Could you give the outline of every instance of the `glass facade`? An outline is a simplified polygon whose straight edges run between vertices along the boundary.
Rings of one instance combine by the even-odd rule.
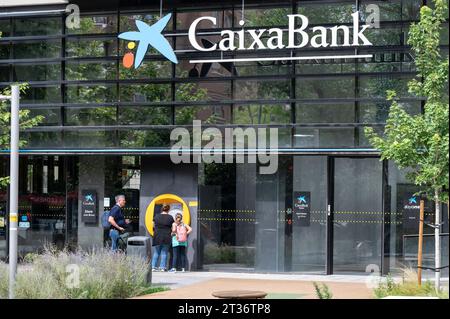
[[[198,240],[194,244],[196,268],[281,272],[305,272],[320,273],[363,272],[376,267],[385,274],[414,261],[416,231],[403,224],[402,198],[412,191],[404,176],[392,163],[381,162],[363,134],[364,126],[382,132],[391,105],[386,101],[386,90],[396,90],[400,102],[410,114],[422,113],[423,99],[408,93],[407,82],[415,76],[414,58],[407,44],[409,24],[419,18],[421,0],[369,1],[247,1],[243,12],[241,1],[199,2],[194,5],[182,1],[175,7],[164,6],[163,12],[174,14],[164,33],[180,61],[175,66],[153,49],[148,51],[140,68],[125,69],[120,61],[129,50],[117,34],[134,30],[136,18],[151,24],[159,20],[159,6],[143,5],[134,1],[122,1],[119,7],[108,5],[100,8],[81,0],[81,28],[71,29],[65,26],[65,15],[0,16],[0,90],[14,82],[27,82],[30,86],[21,100],[21,107],[45,118],[39,125],[22,133],[27,142],[24,150],[38,155],[21,157],[20,212],[30,223],[29,228],[21,230],[19,244],[24,254],[49,242],[76,246],[85,230],[79,218],[80,189],[93,185],[102,191],[102,210],[110,209],[115,194],[125,193],[128,199],[127,216],[135,221],[132,232],[142,234],[147,197],[159,194],[143,194],[146,183],[156,183],[143,177],[154,168],[142,164],[155,153],[168,154],[171,130],[180,126],[192,130],[192,120],[201,120],[204,125],[224,131],[226,127],[276,127],[279,131],[279,147],[285,150],[279,157],[279,169],[275,175],[260,175],[258,164],[197,164],[195,171],[198,204],[196,223]],[[239,21],[244,17],[246,29],[279,27],[287,34],[287,14],[301,13],[309,18],[309,34],[314,26],[352,25],[351,12],[360,11],[360,26],[366,22],[369,3],[380,8],[380,28],[369,28],[366,33],[373,46],[266,50],[247,50],[223,53],[223,58],[264,58],[269,57],[372,54],[374,58],[285,61],[263,61],[191,64],[190,60],[218,58],[221,54],[196,51],[188,39],[188,29],[195,19],[205,16],[217,17],[217,25],[204,21],[198,25],[199,41],[206,46],[219,40],[222,29],[240,30]],[[306,227],[297,225],[293,216],[294,193],[310,193],[310,224]],[[0,193],[0,258],[7,255],[6,238],[7,191]],[[93,182],[82,171],[94,151],[104,172]],[[442,39],[442,51],[448,54],[448,21]],[[7,156],[2,156],[0,166],[0,176],[7,176]],[[448,224],[444,224],[444,233],[448,233]],[[172,178],[169,171],[162,178]],[[448,257],[448,246],[443,254]],[[160,160],[170,162],[166,156]]]

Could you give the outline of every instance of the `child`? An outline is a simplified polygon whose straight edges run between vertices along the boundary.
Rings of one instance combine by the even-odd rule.
[[[177,261],[180,260],[181,270],[184,273],[187,266],[187,258],[186,254],[187,244],[187,239],[188,235],[192,232],[192,228],[188,225],[183,223],[182,218],[182,214],[176,213],[175,221],[172,225],[172,244],[173,250],[172,269],[168,272],[176,272],[177,268]]]

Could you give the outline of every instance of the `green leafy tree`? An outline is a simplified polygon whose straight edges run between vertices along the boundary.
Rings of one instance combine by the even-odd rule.
[[[372,128],[366,128],[366,133],[372,145],[381,151],[381,158],[392,160],[397,164],[400,169],[410,169],[408,177],[415,184],[419,186],[430,196],[434,197],[435,203],[435,224],[439,224],[441,203],[448,200],[449,172],[449,111],[448,96],[446,92],[448,85],[448,71],[449,63],[448,56],[443,58],[440,49],[440,34],[447,10],[447,4],[442,0],[436,0],[434,10],[427,6],[422,7],[420,13],[420,22],[411,24],[408,43],[412,46],[412,50],[415,56],[415,62],[418,74],[416,78],[409,82],[408,88],[410,92],[418,96],[426,98],[423,114],[411,116],[405,110],[396,100],[396,91],[388,91],[388,99],[392,103],[385,129],[384,136],[377,135]],[[435,228],[436,269],[441,266],[439,227]],[[436,289],[440,290],[440,272],[436,272]]]
[[[0,101],[0,149],[9,149],[10,145],[10,124],[11,114],[9,110],[9,102],[5,101]],[[42,115],[32,117],[30,114],[30,110],[21,109],[19,112],[20,130],[31,128],[39,124],[44,118]],[[9,177],[0,177],[0,189],[6,187],[9,182]],[[1,91],[0,90],[0,95],[11,95],[10,87]],[[21,94],[24,94],[28,86],[25,84],[20,85],[20,90]],[[19,146],[22,147],[26,145],[27,141],[23,139],[20,139]]]

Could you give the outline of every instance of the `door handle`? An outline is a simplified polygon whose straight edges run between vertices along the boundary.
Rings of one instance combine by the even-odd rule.
[[[327,208],[327,216],[331,216],[331,205],[328,205]]]

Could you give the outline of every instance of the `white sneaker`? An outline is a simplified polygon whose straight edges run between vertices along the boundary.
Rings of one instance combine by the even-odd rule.
[[[184,267],[183,269],[182,267],[181,272],[186,272]]]
[[[176,271],[176,269],[174,268],[171,269],[167,272],[175,273]]]

